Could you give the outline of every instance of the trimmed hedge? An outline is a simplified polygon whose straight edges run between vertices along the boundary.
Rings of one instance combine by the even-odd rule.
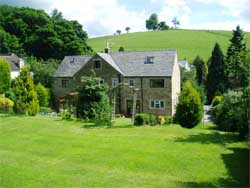
[[[138,113],[140,114],[136,114],[135,118],[134,125],[138,126],[145,125],[156,125],[157,123],[157,119],[155,115],[144,113]]]

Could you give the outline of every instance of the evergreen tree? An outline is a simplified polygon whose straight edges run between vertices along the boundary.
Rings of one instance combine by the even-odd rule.
[[[240,26],[236,26],[236,30],[233,30],[233,35],[230,41],[230,44],[227,51],[226,62],[225,60],[226,69],[227,89],[234,89],[247,86],[249,83],[249,64],[246,60],[247,51],[246,49],[246,45],[243,40],[244,40],[244,33]]]
[[[212,52],[212,54],[209,66],[208,72],[206,85],[207,97],[209,103],[211,103],[214,97],[216,92],[218,92],[223,93],[224,89],[224,77],[225,79],[224,72],[224,57],[220,47],[218,43],[216,43]]]
[[[15,79],[13,86],[13,91],[15,95],[15,101],[14,109],[16,113],[31,115],[36,115],[39,111],[39,102],[37,96],[37,94],[34,87],[33,80],[31,79],[30,72],[28,67],[23,67],[21,71],[19,76]]]
[[[44,87],[41,83],[38,83],[35,87],[36,93],[37,91],[37,95],[39,102],[39,106],[42,107],[46,107],[48,106],[49,96],[49,90]]]
[[[86,118],[94,120],[102,121],[103,123],[110,124],[111,122],[111,108],[109,102],[109,98],[107,94],[107,86],[104,84],[99,84],[98,82],[98,78],[88,77],[87,77],[82,80],[83,84],[83,85],[79,90],[78,102],[76,110],[77,112],[77,116],[79,117]]]
[[[4,94],[9,90],[11,81],[10,68],[10,66],[8,62],[7,61],[7,60],[0,58],[0,94]]]
[[[196,69],[196,79],[198,84],[201,85],[205,85],[208,71],[208,68],[206,62],[204,62],[204,61],[201,57],[197,56],[194,61],[193,63]]]
[[[154,13],[153,14],[152,13],[150,17],[147,21],[146,19],[146,28],[149,30],[156,30],[158,27],[158,15]]]
[[[190,81],[186,81],[183,86],[183,88],[181,92],[179,97],[179,101],[177,105],[176,110],[175,116],[174,118],[175,122],[179,123],[182,127],[188,128],[192,128],[195,126],[201,121],[202,117],[203,109],[200,97],[198,92],[195,88],[191,83]]]

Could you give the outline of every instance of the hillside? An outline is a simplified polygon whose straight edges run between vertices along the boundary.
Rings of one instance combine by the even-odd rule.
[[[177,49],[178,53],[178,58],[182,59],[186,58],[187,60],[191,61],[198,55],[205,59],[205,60],[209,58],[215,42],[219,43],[224,52],[226,51],[230,37],[231,39],[232,31],[219,31],[197,30],[168,30],[166,31],[158,31],[140,32],[134,33],[124,34],[117,36],[109,36],[94,38],[88,40],[88,44],[97,52],[103,51],[104,47],[105,47],[107,42],[111,42],[111,51],[118,51],[119,47],[122,46],[124,47],[126,51],[135,50],[149,50],[172,49]],[[245,39],[250,45],[250,32],[245,32]]]

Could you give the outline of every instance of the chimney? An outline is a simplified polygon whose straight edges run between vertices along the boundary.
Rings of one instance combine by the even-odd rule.
[[[107,42],[106,47],[104,50],[104,51],[106,54],[110,54],[110,51],[109,42]]]
[[[110,49],[109,48],[105,48],[104,51],[106,54],[110,54]]]

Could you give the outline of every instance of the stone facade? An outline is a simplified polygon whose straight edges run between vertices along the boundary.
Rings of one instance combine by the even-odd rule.
[[[95,76],[103,80],[109,86],[110,90],[109,94],[111,98],[111,102],[115,97],[116,111],[117,114],[123,114],[126,116],[130,116],[131,114],[132,103],[134,91],[134,88],[138,88],[138,91],[136,91],[137,107],[137,112],[142,112],[149,113],[157,115],[173,115],[175,111],[175,106],[177,102],[180,89],[180,73],[177,59],[177,55],[173,61],[172,76],[128,76],[124,75],[104,59],[97,54],[90,59],[82,68],[75,73],[73,77],[55,77],[54,80],[54,88],[53,86],[55,96],[57,99],[62,97],[66,95],[70,92],[75,92],[80,85],[81,87],[81,80],[82,76],[93,76],[94,71]],[[152,79],[153,80],[159,81],[163,84],[159,87],[152,87],[151,82],[153,83]],[[100,67],[96,67],[96,62],[99,62]],[[121,85],[118,87],[113,87],[119,85]]]

